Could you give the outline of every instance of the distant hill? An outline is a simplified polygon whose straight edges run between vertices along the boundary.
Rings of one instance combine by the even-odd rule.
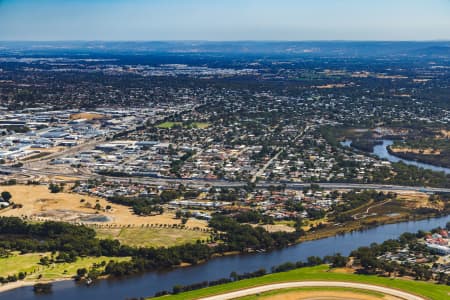
[[[90,41],[69,41],[67,42],[0,42],[0,54],[25,54],[29,55],[55,53],[98,53],[121,54],[151,54],[160,53],[183,54],[252,54],[275,55],[336,56],[361,57],[386,56],[443,56],[450,56],[450,42],[369,42],[335,41],[276,42],[266,41],[218,42],[194,41],[181,41],[167,42],[163,41],[141,42],[112,42]]]

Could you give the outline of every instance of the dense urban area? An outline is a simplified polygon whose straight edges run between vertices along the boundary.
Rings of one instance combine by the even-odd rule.
[[[450,56],[448,43],[253,43],[198,43],[143,43],[137,46],[123,43],[37,44],[18,43],[0,43],[0,288],[19,282],[33,282],[35,293],[47,293],[51,288],[50,281],[73,278],[87,284],[107,276],[118,277],[198,264],[217,257],[243,253],[264,253],[296,244],[380,225],[449,215],[450,209]],[[433,230],[405,233],[398,238],[356,249],[348,255],[336,254],[321,258],[312,253],[306,262],[291,263],[243,274],[237,270],[227,278],[175,286],[173,290],[157,291],[156,296],[180,293],[266,275],[328,264],[331,269],[344,269],[353,273],[433,282],[444,294],[450,284],[450,260],[449,223]]]

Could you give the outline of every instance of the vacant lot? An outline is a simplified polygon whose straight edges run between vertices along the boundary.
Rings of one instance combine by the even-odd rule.
[[[107,219],[110,221],[104,222],[90,222],[102,225],[114,224],[121,227],[132,226],[138,226],[150,224],[165,224],[169,225],[180,224],[181,220],[175,218],[174,213],[165,213],[161,215],[151,216],[138,216],[132,213],[131,209],[126,206],[110,203],[106,200],[101,198],[67,192],[54,193],[50,193],[46,185],[15,185],[13,186],[4,186],[0,187],[0,191],[9,191],[12,196],[12,201],[18,204],[22,204],[23,208],[0,210],[0,216],[14,216],[40,220],[81,221],[89,219]],[[186,224],[187,227],[192,228],[197,227],[202,228],[206,228],[208,222],[194,219],[190,219]],[[102,209],[98,210],[94,209],[95,203],[99,203]],[[111,206],[111,209],[104,211],[107,205]]]
[[[167,247],[189,243],[194,243],[198,240],[204,240],[208,239],[209,235],[208,233],[196,230],[192,230],[173,228],[99,228],[101,229],[96,229],[98,237],[104,239],[117,239],[122,243],[127,245],[134,246],[161,247]]]
[[[71,120],[85,119],[88,120],[105,119],[105,115],[97,113],[92,113],[84,112],[82,113],[72,114],[70,117]]]

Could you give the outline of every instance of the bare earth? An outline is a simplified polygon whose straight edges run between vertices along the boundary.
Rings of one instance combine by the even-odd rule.
[[[0,211],[0,216],[10,216],[25,217],[35,220],[50,220],[74,222],[82,222],[92,218],[103,217],[109,221],[103,222],[88,222],[100,225],[136,226],[147,224],[180,224],[180,220],[175,218],[174,213],[165,213],[161,215],[151,216],[138,216],[132,213],[129,207],[110,203],[101,198],[67,192],[56,193],[52,194],[45,185],[17,185],[13,186],[4,186],[0,187],[0,191],[9,191],[12,196],[12,201],[18,204],[22,204],[23,208],[13,209],[5,209]],[[208,222],[204,221],[191,219],[187,222],[186,226],[191,228],[195,227],[206,228]],[[104,208],[98,211],[93,208],[97,202]],[[103,209],[108,205],[112,206],[110,210],[106,211]],[[79,201],[84,198],[84,202]]]
[[[401,152],[406,153],[410,153],[428,155],[439,155],[440,153],[441,152],[437,149],[430,148],[420,149],[408,148],[404,147],[402,148],[391,148],[391,150],[395,153]]]
[[[263,296],[259,299],[270,300],[381,300],[379,299],[388,300],[400,300],[401,298],[396,297],[387,295],[382,298],[366,294],[348,291],[349,292],[343,291],[295,291],[282,294],[269,296],[265,297]]]
[[[71,120],[84,119],[89,120],[102,119],[106,117],[105,115],[97,113],[92,113],[84,112],[82,113],[72,114],[70,117]]]
[[[261,227],[262,227],[269,232],[294,232],[295,230],[296,229],[287,225],[281,224],[277,224],[275,225],[257,225]]]

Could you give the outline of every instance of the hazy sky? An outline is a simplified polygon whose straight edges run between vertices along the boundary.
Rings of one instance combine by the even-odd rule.
[[[450,40],[450,0],[259,0],[84,0],[0,0],[0,40],[428,40],[441,39]]]

